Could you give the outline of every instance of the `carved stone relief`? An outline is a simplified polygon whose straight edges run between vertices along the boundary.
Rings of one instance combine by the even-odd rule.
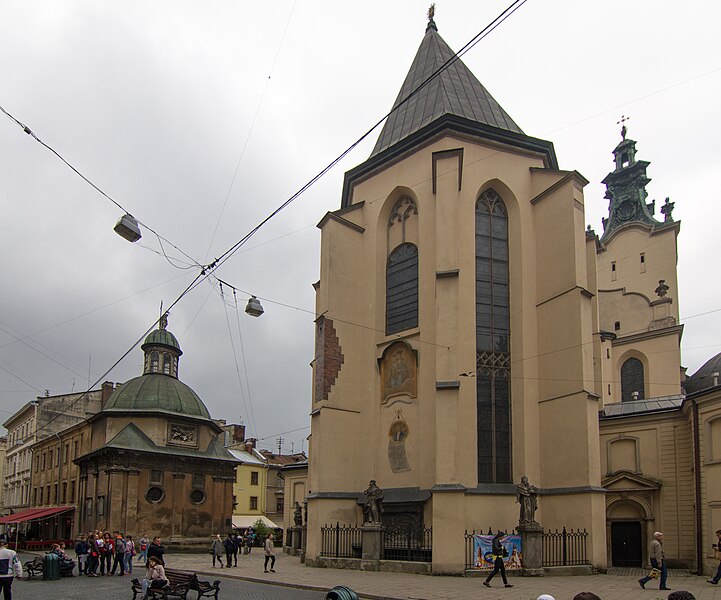
[[[408,460],[405,445],[407,439],[409,434],[409,429],[408,425],[402,416],[401,410],[397,410],[395,419],[391,425],[389,432],[388,453],[389,464],[392,472],[397,473],[409,471],[411,470]]]

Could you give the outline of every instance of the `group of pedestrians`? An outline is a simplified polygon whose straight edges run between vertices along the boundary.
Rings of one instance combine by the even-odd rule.
[[[94,577],[101,576],[132,574],[134,561],[144,564],[153,556],[157,558],[162,562],[165,549],[159,537],[155,537],[151,542],[145,533],[136,542],[131,535],[125,535],[118,531],[110,532],[89,531],[86,537],[78,541],[75,547],[75,551],[78,561],[78,574]]]
[[[223,567],[222,554],[225,553],[226,561],[226,568],[238,567],[238,555],[242,548],[245,554],[250,554],[253,545],[257,536],[250,528],[244,536],[234,532],[228,533],[226,539],[222,540],[220,534],[217,533],[211,544],[210,552],[213,558],[213,567],[215,567],[217,562],[222,569]],[[274,534],[268,534],[264,541],[264,573],[275,572],[274,567],[275,563],[274,540]],[[270,570],[267,568],[270,560]]]

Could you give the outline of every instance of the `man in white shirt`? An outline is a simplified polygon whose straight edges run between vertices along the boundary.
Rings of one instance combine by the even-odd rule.
[[[7,548],[7,539],[5,535],[0,535],[0,587],[3,590],[4,600],[12,600],[12,585],[14,577],[22,578],[22,566],[15,551]]]

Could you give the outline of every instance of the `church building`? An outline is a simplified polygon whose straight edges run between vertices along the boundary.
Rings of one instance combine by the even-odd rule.
[[[526,134],[459,59],[435,74],[454,55],[431,18],[413,63],[369,159],[346,173],[339,208],[321,219],[321,275],[316,287],[316,339],[309,453],[307,562],[312,565],[322,552],[321,526],[362,522],[362,493],[372,479],[384,490],[383,523],[387,531],[407,523],[432,530],[432,573],[460,573],[466,564],[465,531],[514,528],[520,520],[515,488],[523,475],[539,490],[537,518],[545,530],[586,529],[586,561],[597,568],[647,564],[646,544],[654,530],[666,532],[666,557],[678,566],[710,569],[711,533],[721,527],[721,423],[718,380],[721,358],[688,380],[681,366],[676,251],[680,223],[672,219],[673,203],[647,202],[648,162],[636,158],[636,142],[622,134],[606,184],[609,213],[601,237],[585,227],[584,176],[559,167],[552,143]],[[626,549],[633,538],[633,557]]]
[[[232,526],[233,488],[236,462],[223,445],[221,428],[211,417],[208,410],[198,395],[178,378],[181,349],[175,336],[168,330],[166,315],[158,328],[149,334],[142,346],[145,357],[143,374],[117,386],[101,411],[88,420],[89,449],[74,461],[79,467],[79,512],[76,523],[78,532],[94,530],[118,530],[139,535],[143,533],[171,542],[207,542],[209,536],[227,531]]]

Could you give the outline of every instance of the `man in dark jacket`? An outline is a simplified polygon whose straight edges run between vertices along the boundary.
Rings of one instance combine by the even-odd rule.
[[[231,533],[228,533],[226,538],[223,543],[223,545],[226,555],[226,567],[231,569],[232,564],[234,549],[234,544]]]
[[[153,540],[148,549],[147,558],[155,557],[161,560],[161,564],[164,564],[164,560],[163,557],[165,549],[161,542],[160,537],[154,537]]]
[[[487,587],[491,587],[490,582],[495,575],[500,571],[505,587],[509,588],[514,586],[509,584],[506,575],[504,561],[504,556],[508,552],[504,552],[504,548],[502,542],[505,535],[503,532],[499,531],[494,537],[492,541],[492,552],[494,559],[494,568],[483,583]]]
[[[242,537],[235,533],[232,535],[234,546],[233,554],[234,560],[234,566],[237,567],[238,555],[243,544]]]

